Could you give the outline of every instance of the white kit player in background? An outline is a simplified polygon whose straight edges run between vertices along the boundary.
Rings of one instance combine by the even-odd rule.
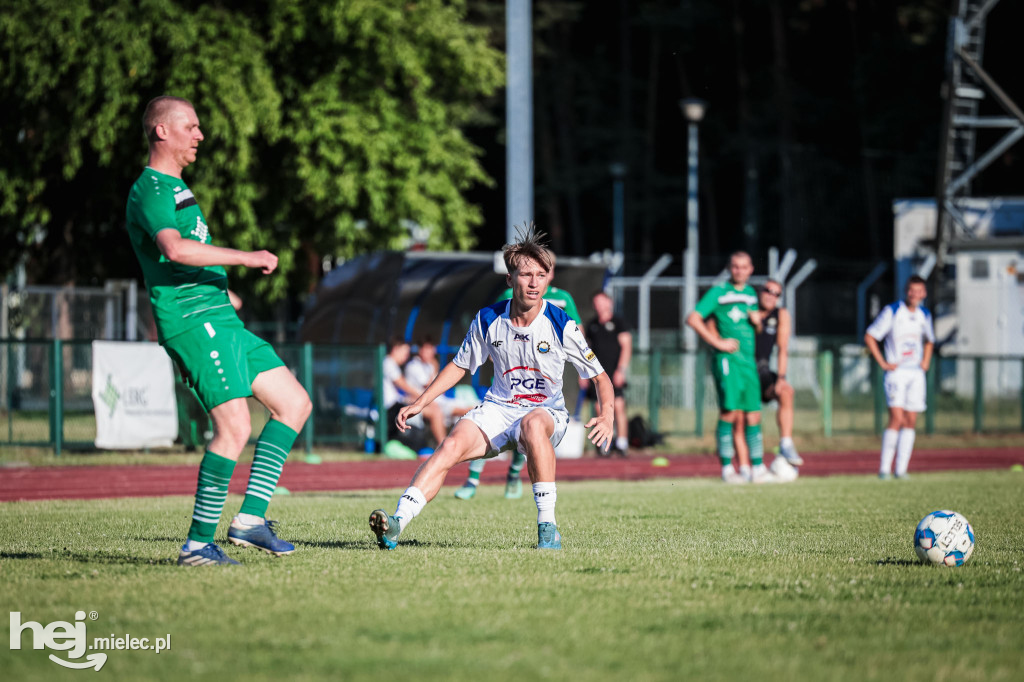
[[[394,549],[399,534],[439,491],[449,470],[461,462],[492,456],[503,450],[518,449],[527,456],[527,466],[538,511],[538,549],[561,549],[561,538],[555,523],[555,447],[565,434],[569,418],[562,391],[563,364],[571,361],[582,378],[594,380],[599,394],[598,414],[585,425],[592,428],[589,438],[598,448],[605,448],[613,434],[614,399],[611,382],[574,321],[565,312],[542,299],[555,267],[554,254],[541,243],[541,236],[531,226],[520,234],[520,240],[503,248],[508,284],[513,290],[512,298],[483,308],[476,315],[457,354],[414,402],[400,410],[395,423],[401,431],[408,428],[407,421],[460,381],[467,372],[474,372],[490,358],[495,378],[482,403],[462,417],[432,455],[420,466],[391,517],[383,509],[372,512],[369,522],[381,549]]]
[[[884,384],[889,413],[888,425],[883,433],[879,477],[883,479],[889,478],[895,456],[895,477],[905,479],[914,443],[917,415],[926,409],[926,373],[931,361],[935,338],[931,313],[921,304],[927,296],[925,280],[915,274],[908,281],[904,300],[886,306],[867,329],[865,343],[875,360],[885,372]],[[884,357],[878,343],[884,341]]]

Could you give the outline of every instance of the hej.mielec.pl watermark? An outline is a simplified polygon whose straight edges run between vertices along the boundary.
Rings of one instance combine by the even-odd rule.
[[[154,638],[141,638],[111,633],[109,636],[95,637],[89,642],[86,631],[86,611],[78,611],[74,614],[75,622],[55,621],[45,625],[30,620],[22,621],[21,612],[10,612],[10,650],[22,649],[23,634],[28,630],[32,649],[49,649],[66,653],[66,659],[50,654],[49,659],[62,666],[74,669],[94,668],[98,672],[107,661],[107,654],[101,652],[111,650],[134,650],[153,651],[158,654],[171,648],[171,634]],[[87,617],[94,621],[98,619],[98,614],[93,610]],[[86,655],[84,660],[80,660],[87,650],[98,652]]]

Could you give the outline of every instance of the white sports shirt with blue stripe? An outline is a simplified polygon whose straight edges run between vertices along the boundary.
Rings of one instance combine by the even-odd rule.
[[[923,359],[924,343],[934,343],[935,339],[931,312],[923,306],[919,306],[912,312],[903,301],[897,301],[885,307],[867,329],[867,333],[878,341],[884,341],[884,352],[886,361],[900,368],[919,368]]]
[[[459,350],[453,359],[456,366],[474,373],[490,357],[494,367],[494,380],[484,399],[499,404],[523,407],[548,407],[562,411],[566,410],[562,389],[564,363],[570,360],[582,378],[591,379],[604,371],[576,323],[562,310],[545,301],[543,310],[528,327],[517,327],[512,324],[509,314],[511,300],[505,300],[483,308],[476,315]]]

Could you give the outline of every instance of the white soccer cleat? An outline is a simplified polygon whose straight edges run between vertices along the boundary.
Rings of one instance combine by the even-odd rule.
[[[750,481],[755,484],[774,483],[779,481],[770,470],[762,464],[752,469]]]
[[[746,484],[748,481],[744,476],[734,470],[731,469],[722,473],[722,481],[729,484]]]

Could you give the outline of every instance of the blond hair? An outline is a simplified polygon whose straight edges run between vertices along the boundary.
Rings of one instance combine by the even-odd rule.
[[[143,129],[147,139],[151,143],[156,142],[157,138],[155,130],[156,126],[165,122],[171,112],[182,105],[194,110],[194,106],[189,100],[179,97],[164,95],[152,99],[148,104],[143,116]]]
[[[502,250],[504,262],[508,273],[514,273],[525,259],[531,259],[538,263],[546,270],[550,272],[555,266],[555,254],[546,245],[546,234],[536,229],[535,223],[531,222],[522,227],[515,226],[518,239],[513,243],[505,245]]]

